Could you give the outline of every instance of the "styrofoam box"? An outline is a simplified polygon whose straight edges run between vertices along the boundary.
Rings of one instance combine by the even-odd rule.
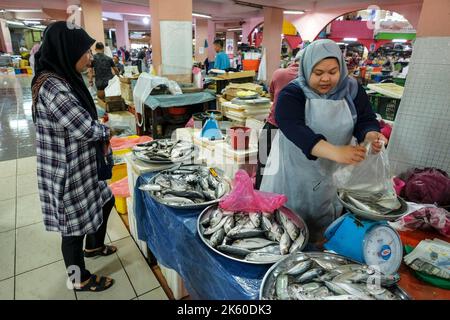
[[[158,264],[162,273],[164,276],[170,289],[171,289],[175,299],[179,300],[189,295],[184,285],[183,280],[175,270],[166,267],[159,263]]]
[[[132,236],[138,246],[140,250],[147,259],[148,257],[148,249],[147,244],[145,241],[139,240],[137,233],[136,220],[134,213],[134,207],[133,198],[129,197],[128,199],[127,197],[128,217],[129,223],[131,236]]]

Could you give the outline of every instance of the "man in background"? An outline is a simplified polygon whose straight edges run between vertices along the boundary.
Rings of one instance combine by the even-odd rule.
[[[92,86],[93,84],[93,77],[95,77],[95,83],[97,90],[97,97],[103,100],[105,96],[104,90],[108,85],[109,80],[113,78],[114,76],[119,74],[119,71],[116,67],[112,58],[109,57],[104,54],[104,46],[102,42],[97,42],[95,47],[96,53],[93,58],[91,66],[88,77],[89,79],[89,85]]]
[[[214,69],[226,70],[226,69],[230,68],[230,63],[228,55],[223,51],[223,41],[221,40],[215,40],[214,43],[214,48],[216,52],[217,53],[215,58]]]
[[[119,72],[119,75],[123,75],[124,73],[124,68],[123,64],[120,63],[120,59],[119,59],[118,55],[114,55],[113,58],[113,59],[115,66]]]

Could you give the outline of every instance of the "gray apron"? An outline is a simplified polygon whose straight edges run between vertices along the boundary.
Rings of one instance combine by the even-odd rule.
[[[337,163],[325,159],[309,160],[300,149],[279,130],[275,137],[264,174],[260,190],[269,192],[273,192],[286,195],[288,199],[286,206],[302,217],[305,221],[310,232],[310,241],[315,242],[321,239],[324,231],[338,216],[341,212],[342,208],[337,199],[337,190],[333,183],[332,176],[337,168]],[[344,100],[307,99],[305,107],[305,124],[315,132],[324,135],[332,145],[347,145],[351,142],[356,121],[356,110]]]

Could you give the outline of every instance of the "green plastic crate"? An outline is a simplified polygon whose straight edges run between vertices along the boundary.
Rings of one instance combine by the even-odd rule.
[[[389,97],[376,93],[378,94],[369,94],[369,99],[373,109],[376,113],[380,114],[383,119],[390,121],[395,121],[395,120],[401,100],[402,99],[398,99]]]

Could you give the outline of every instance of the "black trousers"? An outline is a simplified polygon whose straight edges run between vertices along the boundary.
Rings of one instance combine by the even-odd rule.
[[[272,142],[275,136],[276,130],[279,128],[266,121],[259,137],[258,144],[257,166],[256,177],[255,188],[259,190],[263,177],[262,172],[267,162],[267,160],[271,150]],[[262,156],[265,159],[261,159]]]
[[[79,270],[80,274],[80,282],[84,282],[90,278],[91,274],[86,268],[84,259],[83,246],[85,235],[80,236],[62,236],[62,245],[61,247],[64,260],[69,277],[75,277],[74,272]],[[103,247],[106,234],[107,224],[110,213],[115,203],[115,199],[114,197],[104,205],[102,210],[103,216],[103,223],[95,233],[86,235],[86,243],[85,248],[89,250],[95,249]],[[75,278],[74,280],[79,280]]]

